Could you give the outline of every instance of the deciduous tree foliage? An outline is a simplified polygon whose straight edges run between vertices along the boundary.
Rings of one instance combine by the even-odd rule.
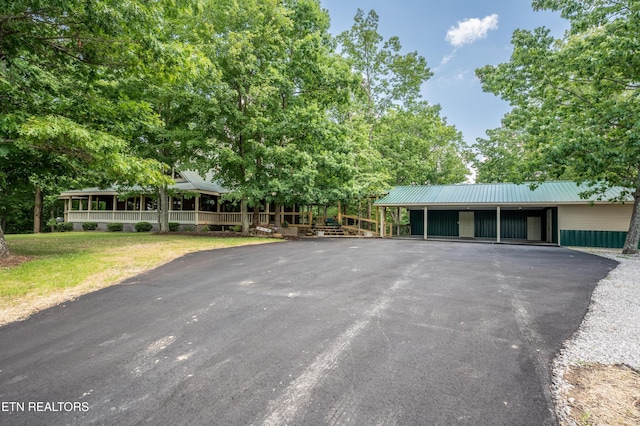
[[[207,127],[209,138],[202,151],[212,153],[202,167],[215,169],[224,186],[235,190],[233,195],[242,204],[243,232],[248,232],[249,222],[246,209],[264,200],[278,204],[315,203],[322,187],[330,181],[325,176],[339,166],[341,179],[348,178],[343,161],[333,163],[331,157],[345,155],[340,122],[331,118],[333,113],[349,102],[350,86],[355,81],[349,69],[333,51],[327,15],[316,0],[276,1],[249,0],[241,3],[226,0],[215,3],[208,19],[215,32],[214,48],[209,52],[211,62],[216,61],[220,84],[210,94],[216,105],[215,114],[204,115],[201,125]],[[338,191],[345,186],[339,182],[330,182]]]
[[[144,64],[158,54],[153,45],[154,33],[160,25],[159,18],[163,9],[161,2],[151,4],[102,0],[88,2],[76,0],[14,0],[0,2],[0,156],[0,175],[15,166],[9,160],[23,161],[25,157],[55,157],[53,161],[42,161],[53,168],[39,170],[40,175],[93,175],[97,180],[134,178],[138,181],[163,179],[154,162],[128,156],[126,140],[131,134],[131,130],[142,125],[156,125],[157,121],[147,103],[133,101],[118,89],[119,82],[144,73]],[[2,248],[0,255],[6,255],[6,245],[1,233]]]
[[[640,236],[640,112],[640,3],[632,0],[537,0],[533,2],[534,8],[559,11],[571,24],[571,28],[561,40],[555,40],[544,27],[533,31],[517,30],[512,39],[514,50],[509,62],[476,70],[485,90],[497,94],[517,108],[512,114],[518,129],[526,134],[527,148],[532,153],[525,158],[528,168],[540,171],[542,176],[561,176],[569,169],[577,181],[589,183],[593,189],[584,196],[601,193],[611,186],[627,187],[635,202],[623,253],[637,253]]]
[[[348,59],[352,68],[362,79],[361,89],[357,98],[357,108],[351,114],[359,117],[366,131],[374,158],[379,157],[374,163],[373,176],[378,172],[377,179],[383,179],[385,190],[394,185],[453,183],[464,181],[468,171],[465,164],[470,158],[462,140],[461,134],[441,117],[439,106],[430,106],[421,99],[421,86],[433,75],[424,58],[416,52],[403,54],[400,40],[394,36],[385,41],[378,31],[378,15],[372,10],[366,16],[362,10],[358,10],[352,28],[337,37],[342,54]]]
[[[418,55],[415,51],[402,55],[401,51],[402,47],[398,37],[392,37],[385,41],[383,37],[378,33],[378,24],[379,18],[376,12],[372,9],[365,18],[364,11],[358,9],[354,19],[354,24],[351,29],[340,34],[337,38],[343,53],[350,61],[351,65],[355,72],[362,76],[362,87],[364,95],[364,111],[369,122],[379,119],[391,109],[409,105],[419,99],[422,84],[430,78],[433,74],[428,67],[425,58]]]
[[[458,183],[464,181],[468,172],[465,162],[471,158],[462,138],[462,134],[444,120],[439,114],[440,110],[439,106],[430,106],[425,103],[419,103],[402,110],[391,110],[381,118],[376,130],[376,145],[382,156],[384,166],[390,175],[390,185],[417,185]]]

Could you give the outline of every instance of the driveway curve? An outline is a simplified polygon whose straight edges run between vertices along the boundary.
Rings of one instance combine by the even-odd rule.
[[[579,325],[585,313],[595,284],[617,265],[614,261],[557,247],[516,246],[399,240],[355,239],[344,240],[317,239],[194,253],[118,285],[41,312],[28,320],[0,327],[0,425],[104,424],[337,425],[483,424],[526,425],[557,424],[549,390],[551,358]]]

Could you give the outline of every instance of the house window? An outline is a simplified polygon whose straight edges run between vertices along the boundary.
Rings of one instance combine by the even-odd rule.
[[[194,211],[195,209],[195,203],[196,199],[197,198],[193,197],[188,199],[183,199],[182,210],[187,211]]]
[[[211,195],[204,194],[201,196],[200,203],[200,210],[203,211],[215,212],[217,209],[217,199],[216,197]]]
[[[133,211],[139,211],[140,209],[140,198],[138,197],[131,197],[133,198],[128,198],[126,201],[126,210]]]

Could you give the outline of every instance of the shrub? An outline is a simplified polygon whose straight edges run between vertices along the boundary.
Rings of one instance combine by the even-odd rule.
[[[142,221],[144,222],[139,222],[134,225],[136,232],[148,232],[152,230],[153,229],[153,225],[151,223]]]
[[[98,226],[98,223],[94,222],[84,222],[82,225],[83,230],[88,231],[96,230]]]
[[[121,223],[108,223],[107,226],[108,231],[113,232],[122,231],[123,229],[123,224]]]
[[[177,222],[169,222],[169,228],[170,232],[176,232],[179,230],[180,224]]]
[[[56,231],[60,232],[64,232],[73,231],[74,228],[73,223],[67,222],[60,222],[55,225],[55,227]]]
[[[194,230],[193,226],[188,225],[184,227],[184,231],[187,232],[193,232]]]
[[[233,232],[241,232],[242,230],[242,226],[240,225],[233,225],[235,226],[231,226],[230,229]]]

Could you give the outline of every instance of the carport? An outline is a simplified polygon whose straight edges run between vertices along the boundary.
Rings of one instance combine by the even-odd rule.
[[[409,214],[410,235],[426,239],[454,239],[502,242],[519,242],[582,246],[611,247],[622,247],[631,215],[631,203],[623,204],[610,202],[621,195],[622,188],[611,189],[600,199],[584,199],[579,195],[589,189],[573,182],[546,182],[533,187],[529,184],[514,184],[510,183],[410,186],[393,188],[387,195],[375,203],[381,210],[380,218],[385,218],[386,209],[407,209]],[[385,237],[385,225],[381,223],[381,235]]]

